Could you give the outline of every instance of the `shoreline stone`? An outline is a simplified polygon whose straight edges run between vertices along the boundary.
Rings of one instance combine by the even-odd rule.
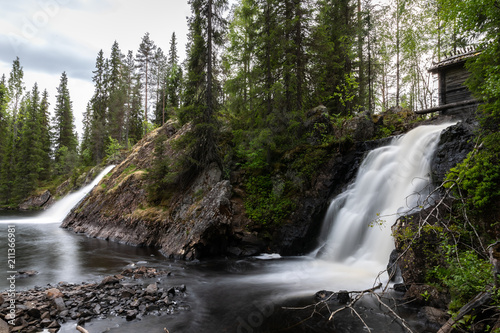
[[[16,312],[15,325],[6,325],[13,332],[39,332],[43,329],[47,329],[51,332],[58,332],[62,324],[69,321],[75,321],[79,326],[95,319],[103,319],[114,316],[119,316],[128,321],[139,320],[146,315],[164,315],[171,314],[184,309],[189,309],[189,305],[184,302],[187,297],[185,285],[175,286],[167,286],[165,279],[171,274],[151,267],[142,266],[135,269],[126,269],[120,274],[106,277],[98,283],[84,283],[80,284],[60,283],[55,286],[37,287],[27,290],[18,292],[16,296]],[[0,306],[0,320],[4,320],[9,312],[7,303],[2,302]],[[156,283],[146,283],[144,279],[156,278]],[[8,299],[6,292],[0,292],[0,298]]]

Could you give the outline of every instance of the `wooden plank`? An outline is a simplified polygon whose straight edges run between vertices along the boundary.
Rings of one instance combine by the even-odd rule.
[[[443,105],[442,105],[435,107],[422,110],[416,111],[413,113],[420,114],[425,114],[434,112],[441,111],[453,108],[476,104],[479,102],[475,99],[471,99],[469,100],[454,103],[450,103]]]

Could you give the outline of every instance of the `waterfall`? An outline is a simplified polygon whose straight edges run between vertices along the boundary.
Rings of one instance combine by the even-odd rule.
[[[420,126],[404,135],[393,139],[390,145],[369,152],[359,169],[355,182],[349,186],[347,190],[332,201],[325,218],[323,229],[323,244],[317,252],[319,258],[330,261],[347,263],[362,262],[375,262],[383,266],[387,264],[390,253],[394,246],[391,233],[391,227],[399,216],[410,213],[429,203],[433,199],[428,197],[431,192],[430,165],[441,131],[451,124]]]
[[[77,191],[69,194],[55,203],[54,205],[47,210],[34,217],[28,218],[1,219],[0,224],[15,223],[17,224],[22,223],[35,223],[39,224],[50,223],[61,223],[64,219],[79,202],[84,199],[89,192],[98,184],[100,180],[114,168],[114,164],[105,168],[90,184],[83,187]]]

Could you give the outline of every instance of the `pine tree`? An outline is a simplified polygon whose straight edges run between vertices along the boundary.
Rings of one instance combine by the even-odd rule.
[[[148,99],[150,90],[148,89],[151,84],[149,78],[151,74],[151,70],[152,64],[154,57],[156,46],[149,36],[149,33],[146,33],[143,37],[136,56],[137,65],[141,78],[144,82],[143,86],[145,91],[144,96],[144,120],[146,124],[148,121]]]
[[[66,174],[70,172],[76,164],[77,146],[78,142],[74,128],[74,120],[71,100],[68,88],[68,81],[66,73],[64,71],[61,76],[60,84],[57,89],[56,102],[54,111],[53,126],[53,138],[55,153],[55,161],[57,168],[56,172],[59,174]]]

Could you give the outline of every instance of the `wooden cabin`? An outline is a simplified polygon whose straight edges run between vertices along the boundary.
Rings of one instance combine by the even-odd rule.
[[[439,106],[428,109],[416,111],[417,114],[425,114],[439,111],[443,114],[447,114],[454,115],[464,113],[474,112],[477,108],[478,103],[474,98],[464,83],[470,75],[469,71],[464,67],[467,60],[478,55],[479,51],[469,51],[450,56],[439,62],[434,64],[428,71],[438,75],[438,84]]]

